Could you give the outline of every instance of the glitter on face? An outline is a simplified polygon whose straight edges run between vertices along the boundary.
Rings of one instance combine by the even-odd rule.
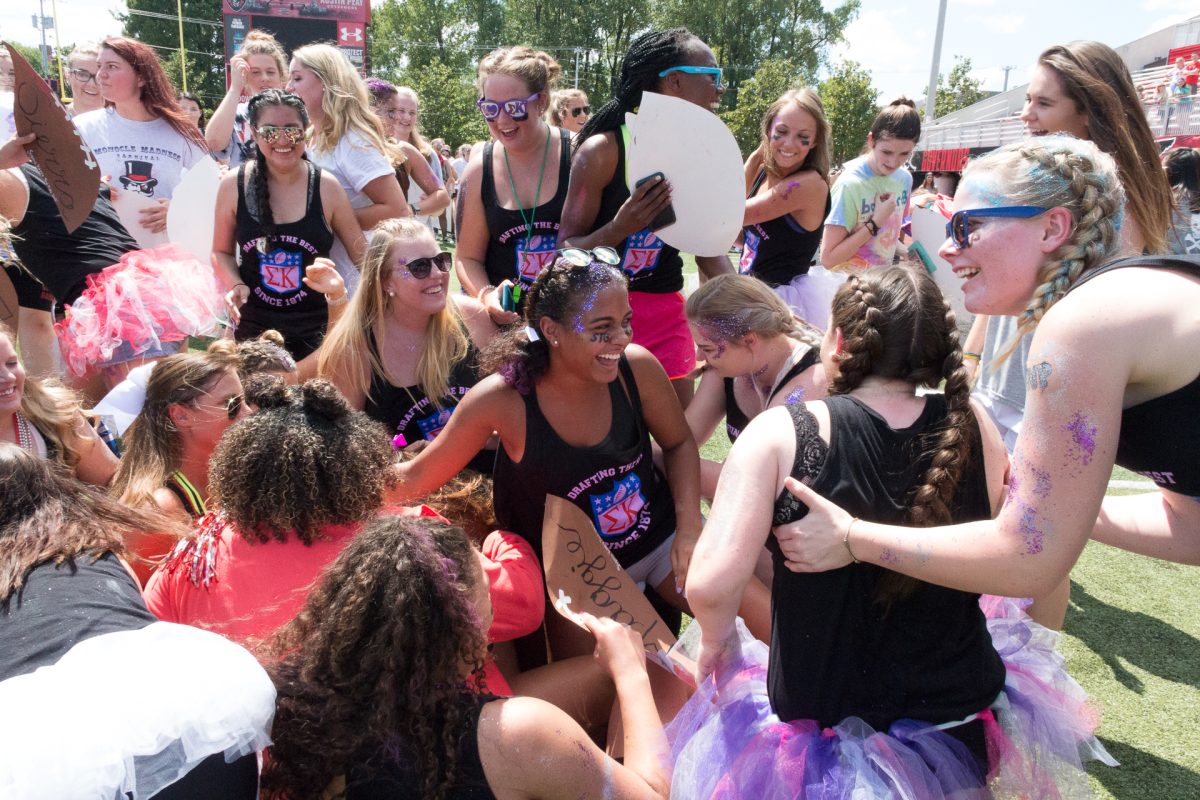
[[[579,285],[572,287],[571,294],[576,295],[582,294],[583,298],[577,310],[571,327],[576,334],[583,334],[586,326],[585,319],[593,309],[599,295],[605,288],[617,282],[617,274],[613,267],[597,262],[592,262],[580,275]]]
[[[1081,412],[1076,412],[1069,423],[1065,426],[1065,430],[1071,433],[1073,443],[1079,451],[1075,457],[1082,462],[1085,466],[1089,464],[1093,456],[1096,444],[1097,427]]]

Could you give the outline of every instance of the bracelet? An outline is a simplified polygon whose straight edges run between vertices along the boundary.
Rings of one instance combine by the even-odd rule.
[[[410,205],[411,211],[413,216],[419,216],[420,212],[420,208],[419,203],[415,203]]]
[[[964,360],[973,360],[977,362],[981,362],[981,355],[977,353],[969,352],[964,351],[962,355]]]
[[[478,291],[475,297],[479,302],[483,302],[483,296],[490,290],[494,290],[499,288],[491,284],[487,284]]]
[[[879,231],[879,227],[870,217],[864,222],[864,226],[872,237],[878,235]]]
[[[843,543],[854,564],[861,563],[859,559],[855,555],[851,548],[849,537],[854,524],[858,521],[858,518],[853,518],[847,528],[843,537]]]
[[[338,299],[331,299],[326,295],[327,306],[339,306],[349,302],[349,297],[348,292],[344,291]]]
[[[246,284],[241,282],[237,282],[239,283],[236,283],[231,286],[231,290],[236,287],[239,286],[245,286],[249,289],[250,287]]]

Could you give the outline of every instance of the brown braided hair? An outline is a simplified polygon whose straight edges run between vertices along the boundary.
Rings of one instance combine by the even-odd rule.
[[[998,184],[998,191],[1005,205],[1027,205],[1048,208],[1062,207],[1070,211],[1074,225],[1070,239],[1045,259],[1037,274],[1038,284],[1025,310],[1019,318],[1017,332],[997,359],[997,364],[1009,356],[1022,336],[1036,327],[1050,307],[1061,299],[1084,271],[1100,264],[1115,253],[1119,245],[1119,233],[1125,210],[1125,198],[1114,159],[1100,150],[1094,143],[1067,136],[1047,136],[1031,141],[1006,146],[973,162],[964,174],[964,180],[981,173],[993,172]]]
[[[461,529],[427,518],[384,516],[374,519],[348,544],[307,597],[304,609],[259,650],[279,693],[272,734],[274,742],[262,776],[264,798],[321,799],[330,783],[356,766],[379,766],[377,755],[412,766],[411,774],[421,781],[419,797],[443,799],[458,770],[459,741],[475,691],[485,691],[482,669],[487,640],[473,595],[484,577],[474,549]]]
[[[921,483],[910,491],[906,524],[927,528],[952,522],[952,509],[960,477],[979,441],[978,426],[970,404],[969,378],[963,362],[955,316],[935,283],[923,269],[898,266],[851,276],[839,289],[833,301],[832,325],[842,330],[843,350],[837,357],[838,370],[830,389],[830,395],[847,394],[859,387],[867,377],[900,378],[922,388],[936,389],[943,383],[949,413],[942,425],[926,434],[924,452],[932,456]],[[876,602],[886,607],[910,595],[920,583],[916,579],[888,571],[877,585]]]

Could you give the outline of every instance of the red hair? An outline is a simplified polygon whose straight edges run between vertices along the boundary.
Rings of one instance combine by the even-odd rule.
[[[187,117],[176,99],[176,92],[165,72],[157,55],[151,47],[133,39],[119,36],[105,38],[100,49],[109,49],[130,65],[142,83],[140,90],[140,101],[149,113],[164,120],[183,137],[207,152],[208,148],[203,135],[195,124]]]

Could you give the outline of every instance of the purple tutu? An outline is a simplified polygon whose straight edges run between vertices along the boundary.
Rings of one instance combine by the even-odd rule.
[[[741,663],[722,671],[720,687],[710,680],[703,684],[667,728],[675,763],[671,797],[689,800],[939,800],[984,800],[997,797],[1036,798],[1092,797],[1082,760],[1092,758],[1117,765],[1092,734],[1099,720],[1081,687],[1063,670],[1063,659],[1053,650],[1059,635],[1033,622],[1012,602],[999,599],[989,611],[988,629],[1008,671],[1004,689],[993,705],[976,715],[984,727],[990,771],[984,777],[967,746],[938,727],[911,720],[900,720],[884,733],[853,717],[825,730],[809,719],[783,723],[771,710],[766,684],[768,647],[749,635],[739,621]]]

